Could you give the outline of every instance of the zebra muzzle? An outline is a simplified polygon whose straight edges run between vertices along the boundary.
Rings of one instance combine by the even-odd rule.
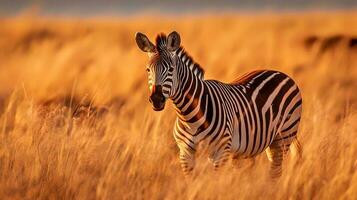
[[[162,90],[161,86],[155,86],[153,92],[150,96],[149,100],[152,105],[154,110],[156,111],[160,111],[164,109],[166,99],[162,92]]]

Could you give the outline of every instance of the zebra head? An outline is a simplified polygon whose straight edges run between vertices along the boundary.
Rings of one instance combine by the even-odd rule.
[[[180,35],[175,31],[170,33],[167,37],[163,34],[158,35],[156,39],[156,46],[152,43],[150,41],[147,36],[141,33],[136,33],[136,42],[139,48],[143,51],[148,53],[149,57],[149,62],[147,66],[148,78],[149,89],[151,93],[149,99],[155,111],[160,111],[164,108],[166,100],[174,94],[175,92],[174,82],[176,82],[176,77],[177,69],[176,71],[177,58],[176,51],[180,46]]]

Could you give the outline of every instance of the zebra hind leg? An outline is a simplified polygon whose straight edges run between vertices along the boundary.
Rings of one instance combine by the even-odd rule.
[[[299,157],[301,153],[301,148],[299,143],[297,139],[297,134],[299,122],[300,118],[297,119],[289,120],[288,121],[284,126],[283,124],[282,131],[278,134],[277,134],[272,143],[267,150],[267,154],[269,159],[271,162],[271,166],[270,173],[272,178],[280,177],[282,173],[282,163],[284,156],[289,150],[290,145],[293,143],[293,145],[296,149]]]
[[[213,162],[215,172],[216,171],[224,166],[230,158],[230,150],[226,149],[225,150],[219,157],[217,157]]]
[[[228,160],[232,158],[231,155],[231,143],[230,138],[224,146],[223,144],[219,150],[213,154],[212,159],[214,167],[215,172],[216,171],[220,168],[224,166],[227,162]]]
[[[290,144],[286,144],[279,142],[273,142],[266,151],[268,158],[269,159],[271,163],[270,170],[270,176],[273,178],[278,178],[281,176],[282,172],[282,164],[284,156],[288,149]]]

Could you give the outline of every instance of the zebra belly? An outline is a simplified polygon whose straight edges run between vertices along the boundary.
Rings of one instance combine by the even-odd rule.
[[[244,132],[246,131],[240,132],[237,117],[233,121],[234,123],[233,128],[234,126],[232,137],[232,152],[234,156],[235,157],[239,157],[246,158],[256,156],[256,155],[261,153],[267,149],[270,145],[274,139],[277,134],[273,127],[277,126],[275,125],[277,124],[272,124],[272,126],[265,134],[261,133],[256,133],[261,135],[262,138],[264,136],[268,138],[263,138],[263,141],[268,140],[270,140],[263,143],[266,144],[262,146],[258,151],[254,152],[248,151],[252,145],[253,141],[250,139],[254,137],[255,136],[251,133],[254,133],[253,129],[250,133]],[[249,134],[249,137],[248,144],[245,137],[244,136]],[[248,145],[249,147],[246,146]]]
[[[267,145],[265,145],[262,147],[257,151],[253,153],[249,151],[246,151],[246,146],[240,145],[236,143],[239,143],[239,140],[237,140],[237,137],[233,136],[232,147],[232,153],[234,156],[235,157],[240,157],[244,158],[253,157],[261,153],[267,149],[271,143],[271,141],[267,142]]]

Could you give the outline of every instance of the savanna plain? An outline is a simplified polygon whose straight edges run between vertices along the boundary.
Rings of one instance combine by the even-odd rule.
[[[183,16],[133,16],[129,17],[76,19],[53,17],[40,17],[27,14],[1,18],[0,37],[0,199],[357,199],[357,25],[357,13],[352,12],[321,12],[273,14],[242,14]],[[205,79],[216,79],[229,82],[254,69],[273,69],[283,71],[295,79],[303,94],[303,115],[300,126],[299,139],[303,148],[302,158],[298,159],[292,152],[287,155],[283,167],[283,174],[279,180],[272,181],[268,178],[269,162],[264,152],[253,159],[230,163],[216,173],[204,154],[198,155],[197,166],[191,179],[186,180],[181,172],[177,148],[172,135],[175,113],[170,101],[163,112],[154,112],[148,100],[147,76],[145,67],[148,57],[136,47],[134,36],[137,31],[146,33],[153,42],[157,34],[163,32],[167,34],[174,30],[180,33],[183,47],[206,71]]]

